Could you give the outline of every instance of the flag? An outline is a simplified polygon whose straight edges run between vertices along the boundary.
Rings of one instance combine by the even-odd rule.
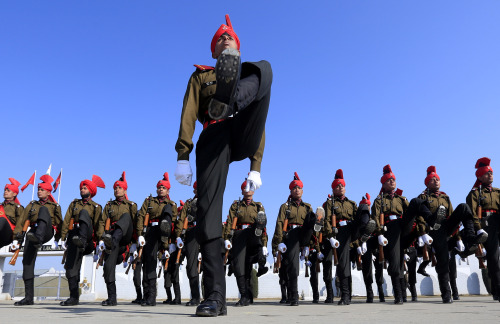
[[[51,171],[52,164],[50,164],[48,169],[47,170],[46,174],[49,175],[50,175]]]
[[[61,182],[62,170],[61,171],[56,180],[54,183],[54,188],[53,193],[55,193],[59,186]]]
[[[21,189],[22,192],[24,192],[24,191],[30,184],[34,186],[35,180],[36,171],[35,171],[28,181]]]

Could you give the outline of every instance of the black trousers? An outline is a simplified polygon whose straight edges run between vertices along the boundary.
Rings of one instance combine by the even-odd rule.
[[[377,237],[371,237],[367,242],[367,252],[361,257],[362,261],[362,272],[365,286],[371,286],[373,283],[373,266],[375,269],[375,279],[377,286],[381,286],[384,282],[383,273],[383,264],[379,262],[378,257],[378,250],[379,246]],[[373,261],[373,256],[376,255],[377,257],[375,261]]]
[[[39,211],[38,218],[35,225],[28,231],[34,233],[41,242],[43,244],[49,241],[53,236],[53,230],[52,226],[51,217],[48,210],[45,206],[42,206]],[[27,240],[25,245],[22,263],[23,265],[23,280],[28,280],[34,278],[34,274],[35,264],[37,256],[38,250],[31,241]]]
[[[336,276],[341,280],[347,278],[351,276],[350,257],[350,247],[352,235],[354,227],[354,223],[350,223],[345,226],[338,227],[338,233],[336,238],[340,244],[338,249],[337,247],[338,264],[336,268]]]
[[[406,263],[408,271],[407,270],[408,278],[408,284],[411,285],[415,285],[417,282],[416,276],[417,272],[417,260],[418,256],[417,254],[417,250],[415,247],[411,247],[407,249],[407,253],[409,257],[409,259]]]
[[[12,236],[13,238],[13,231],[10,225],[10,222],[4,217],[0,217],[0,248],[7,245],[12,243],[13,241]]]
[[[230,162],[239,161],[252,156],[257,151],[263,135],[269,107],[272,78],[272,72],[269,62],[263,61],[254,63],[243,63],[242,67],[241,80],[254,73],[259,77],[259,88],[255,99],[243,110],[234,117],[211,125],[202,131],[196,146],[197,189],[198,195],[197,221],[196,232],[197,239],[200,244],[204,264],[205,278],[204,282],[206,295],[208,299],[218,300],[225,303],[225,280],[223,265],[223,260],[219,259],[220,255],[211,260],[213,252],[202,246],[206,243],[214,247],[216,243],[222,236],[222,217],[223,197]],[[218,290],[213,291],[206,286],[210,286]]]
[[[93,252],[92,236],[93,230],[92,221],[87,210],[81,210],[79,214],[79,224],[74,226],[74,228],[68,232],[67,241],[67,255],[64,267],[66,271],[66,276],[68,279],[76,276],[79,282],[80,279],[80,271],[84,254],[85,255]],[[73,242],[72,239],[74,236],[78,236],[87,243],[85,250],[81,251]]]
[[[157,276],[156,271],[158,259],[158,253],[159,247],[163,244],[162,239],[162,233],[159,224],[165,220],[170,224],[167,226],[171,226],[172,220],[172,207],[169,203],[163,207],[161,215],[158,219],[154,219],[158,224],[154,226],[151,224],[149,224],[144,235],[146,242],[145,246],[143,248],[142,259],[144,275],[147,280],[156,280]]]
[[[243,230],[238,230],[234,232],[234,236],[232,242],[233,247],[231,252],[232,256],[232,262],[231,262],[236,279],[237,278],[244,275],[246,279],[250,279],[253,264],[259,262],[259,252],[261,253],[262,244],[261,237],[255,235],[255,228],[251,226]]]
[[[169,258],[168,263],[168,267],[166,271],[164,271],[164,288],[166,289],[170,289],[174,283],[175,284],[179,283],[179,266],[176,266],[175,261],[176,263],[176,258],[177,254],[175,253]]]
[[[196,241],[194,228],[186,230],[185,237],[184,246],[182,251],[185,256],[186,260],[186,271],[188,279],[199,278],[198,267],[198,256],[200,249],[198,242]]]
[[[313,299],[317,300],[319,298],[318,279],[318,272],[316,271],[317,263],[320,262],[317,257],[318,253],[314,251],[311,251],[311,253],[309,256],[309,261],[311,262],[311,266],[309,270],[310,276],[310,280],[309,278],[310,283],[313,293]]]
[[[109,254],[105,253],[104,257],[103,276],[106,283],[111,283],[116,281],[115,273],[116,265],[123,261],[122,255],[126,250],[126,246],[130,243],[132,236],[133,229],[132,224],[132,219],[129,213],[124,213],[120,218],[113,226],[113,228],[109,231],[113,238],[114,246]]]
[[[493,214],[487,219],[488,225],[484,229],[488,234],[488,238],[484,245],[485,250],[486,248],[487,254],[486,256],[488,273],[491,279],[492,290],[496,291],[497,293],[500,292],[500,265],[499,256],[500,222],[500,214]]]

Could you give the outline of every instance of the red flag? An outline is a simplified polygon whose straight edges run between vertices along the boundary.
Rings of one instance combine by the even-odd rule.
[[[35,177],[36,171],[35,171],[28,181],[21,189],[22,193],[30,184],[33,185],[34,185],[35,181]]]
[[[61,182],[62,169],[56,180],[54,184],[54,188],[53,193],[55,193]]]

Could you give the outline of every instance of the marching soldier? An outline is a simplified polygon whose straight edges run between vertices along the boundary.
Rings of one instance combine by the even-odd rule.
[[[197,202],[197,184],[195,181],[193,188],[194,197],[187,200],[180,212],[179,218],[175,225],[175,232],[177,247],[182,250],[182,254],[186,257],[186,271],[189,283],[191,294],[191,299],[186,304],[186,306],[198,306],[200,303],[200,288],[198,268],[198,263],[199,245],[195,237]],[[187,218],[187,228],[183,227]]]
[[[252,267],[253,263],[257,263],[263,256],[267,255],[266,217],[264,208],[262,204],[253,200],[254,191],[245,191],[247,184],[245,180],[241,186],[243,200],[234,201],[230,208],[223,236],[226,250],[231,250],[232,254],[232,266],[241,298],[234,306],[247,306],[250,304],[251,296],[250,284]]]
[[[20,203],[17,197],[19,193],[19,187],[20,183],[14,178],[9,178],[10,184],[6,184],[4,190],[4,202],[0,206],[0,248],[7,245],[11,244],[13,241],[13,233],[18,219],[22,217],[24,211],[24,207]]]
[[[25,209],[22,217],[19,218],[13,233],[15,239],[11,245],[11,250],[16,250],[20,247],[19,242],[23,242],[22,231],[24,223],[28,220],[30,223],[30,229],[26,235],[26,243],[23,256],[23,278],[25,286],[25,298],[15,303],[15,306],[33,305],[34,297],[34,272],[36,259],[39,248],[54,237],[55,241],[58,241],[60,237],[60,229],[62,221],[61,209],[51,194],[53,178],[50,175],[46,174],[40,177],[41,183],[38,184],[38,189],[37,193],[39,200],[31,202]]]
[[[115,200],[108,202],[104,208],[103,215],[99,224],[96,237],[101,238],[99,242],[99,249],[105,253],[104,258],[103,276],[106,284],[108,294],[108,298],[102,302],[102,306],[117,306],[117,299],[115,278],[116,265],[123,261],[122,255],[126,250],[132,239],[133,229],[137,213],[137,205],[128,199],[127,192],[128,186],[125,177],[125,172],[123,172],[122,177],[113,184]],[[109,223],[109,230],[106,228]]]
[[[290,194],[287,202],[281,205],[277,219],[273,240],[273,244],[277,244],[277,248],[272,247],[281,253],[283,258],[287,263],[286,281],[289,283],[287,289],[289,292],[291,306],[298,306],[298,286],[299,264],[299,256],[300,252],[306,258],[309,253],[308,245],[315,226],[320,229],[323,224],[324,215],[318,216],[313,212],[310,204],[303,202],[302,198],[303,190],[303,183],[295,171],[294,180],[289,184]],[[283,225],[287,223],[286,229]]]
[[[454,210],[448,195],[440,190],[440,178],[436,171],[435,165],[427,168],[427,176],[424,181],[426,189],[417,197],[425,202],[432,216],[425,220],[422,216],[417,217],[417,230],[419,234],[418,245],[422,248],[429,240],[430,235],[437,262],[435,268],[438,275],[438,279],[443,303],[452,303],[452,296],[450,286],[450,275],[449,262],[450,256],[448,246],[448,241],[458,229],[460,222],[464,224],[468,239],[468,245],[484,243],[489,235],[477,223],[477,235],[473,227],[474,218],[470,208],[465,203],[461,204]],[[457,242],[459,248],[464,244]]]
[[[158,259],[158,250],[168,251],[169,243],[172,227],[172,220],[177,218],[177,207],[175,202],[171,201],[169,195],[171,186],[168,173],[165,172],[162,180],[158,181],[157,186],[157,197],[150,197],[145,199],[137,215],[136,226],[136,230],[139,236],[138,241],[139,248],[143,248],[142,256],[144,283],[144,299],[141,306],[156,306],[156,278],[157,280],[156,270]]]
[[[324,256],[320,250],[320,246],[319,241],[320,237],[320,232],[314,232],[311,238],[309,245],[310,252],[308,258],[302,257],[305,261],[305,265],[309,268],[310,277],[309,281],[313,292],[313,298],[312,303],[319,303],[318,276],[318,271],[320,266],[319,264],[324,258]],[[325,272],[325,266],[324,269]]]
[[[240,63],[240,42],[232,27],[229,18],[226,14],[226,25],[222,25],[214,35],[211,45],[212,57],[217,59],[216,68],[199,65],[190,78],[184,99],[179,134],[176,146],[178,164],[175,174],[180,184],[191,185],[192,171],[189,162],[189,156],[194,146],[192,140],[197,119],[203,124],[204,129],[200,134],[196,148],[196,165],[198,185],[197,236],[203,260],[205,294],[207,298],[197,308],[196,315],[201,316],[209,316],[226,315],[227,311],[226,304],[224,266],[218,252],[222,234],[220,225],[223,203],[223,196],[230,162],[251,158],[251,162],[248,186],[254,191],[261,186],[260,169],[265,142],[264,131],[269,106],[272,75],[270,64],[265,61]]]
[[[480,234],[482,225],[487,233],[487,239],[484,243],[484,247],[486,251],[486,255],[488,274],[491,280],[491,287],[494,295],[498,296],[500,289],[500,272],[499,255],[500,207],[500,189],[493,187],[493,170],[490,164],[491,160],[486,157],[478,159],[475,166],[477,179],[466,200],[469,207],[474,215],[474,220],[469,219],[468,224],[473,223],[474,229]]]
[[[70,296],[67,300],[60,303],[61,306],[73,306],[79,304],[79,293],[80,271],[84,255],[92,253],[94,249],[93,238],[94,228],[97,228],[102,215],[102,206],[92,200],[97,192],[97,187],[105,188],[105,184],[100,177],[93,175],[91,180],[83,180],[80,184],[80,191],[81,199],[75,199],[69,206],[62,225],[61,236],[62,246],[67,256],[64,267],[66,271],[66,275],[70,292]]]

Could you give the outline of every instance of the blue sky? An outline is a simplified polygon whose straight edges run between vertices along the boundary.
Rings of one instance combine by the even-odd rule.
[[[426,168],[435,164],[442,181],[442,190],[450,194],[454,206],[463,202],[474,181],[474,164],[478,157],[490,156],[494,170],[499,164],[498,138],[500,66],[499,19],[500,2],[459,0],[437,1],[300,1],[259,1],[230,3],[195,1],[182,3],[178,1],[1,1],[0,6],[0,107],[3,119],[4,153],[0,181],[14,177],[24,184],[36,168],[40,176],[52,162],[54,179],[63,167],[61,202],[64,212],[72,199],[78,197],[78,183],[97,173],[106,183],[108,188],[99,191],[96,200],[103,204],[113,196],[112,185],[124,169],[127,173],[130,199],[140,204],[155,188],[164,171],[171,173],[172,185],[171,196],[177,203],[192,196],[191,188],[175,183],[176,154],[174,147],[177,137],[183,96],[194,64],[214,65],[210,50],[211,38],[228,13],[241,42],[242,60],[247,61],[266,59],[272,64],[274,76],[262,172],[263,185],[254,198],[263,203],[268,215],[268,230],[272,236],[278,210],[289,194],[288,185],[296,170],[304,183],[304,201],[320,206],[328,194],[336,169],[343,168],[347,186],[347,196],[357,202],[368,191],[373,197],[379,192],[383,165],[391,163],[398,185],[409,199],[423,191]],[[249,169],[249,160],[231,164],[223,212],[241,195],[240,185]],[[19,196],[25,206],[32,197],[30,189]],[[196,125],[195,142],[202,126]],[[190,157],[194,168],[194,151]]]

